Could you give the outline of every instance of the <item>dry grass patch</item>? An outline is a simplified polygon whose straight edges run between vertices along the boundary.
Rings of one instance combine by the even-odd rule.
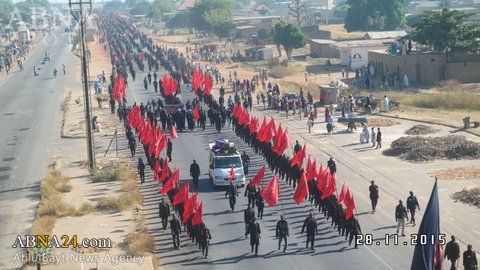
[[[290,76],[303,72],[304,68],[303,66],[298,63],[293,63],[291,62],[286,66],[280,64],[273,66],[268,70],[269,76],[270,76],[275,79],[279,79],[285,77]]]
[[[154,238],[150,235],[147,233],[142,232],[140,233],[134,233],[128,234],[124,240],[124,241],[128,255],[137,256],[143,256],[147,254],[148,253],[153,253],[154,251]]]
[[[476,187],[477,188],[469,189],[463,189],[462,191],[456,192],[450,196],[456,201],[460,201],[464,203],[478,207],[480,207],[480,188]]]
[[[62,197],[62,193],[70,192],[72,188],[68,183],[69,179],[61,174],[58,170],[54,169],[50,169],[42,182],[40,191],[41,197],[36,213],[37,217],[46,216],[60,217],[72,215],[75,211],[74,207],[71,206],[63,202]]]
[[[56,219],[56,217],[50,216],[37,216],[34,221],[32,225],[31,232],[32,235],[50,235],[52,232],[55,225]]]
[[[105,197],[100,200],[96,205],[96,209],[100,211],[115,211],[119,212],[127,210],[136,207],[142,203],[143,199],[142,195],[139,193],[125,193],[116,197]]]
[[[82,216],[91,213],[95,211],[95,205],[94,205],[90,203],[84,203],[77,209],[75,209],[74,215],[77,216]]]
[[[121,166],[115,166],[111,165],[91,172],[92,182],[96,183],[101,182],[112,182],[125,180],[131,178],[133,173],[131,172],[129,167],[127,166],[119,167]]]

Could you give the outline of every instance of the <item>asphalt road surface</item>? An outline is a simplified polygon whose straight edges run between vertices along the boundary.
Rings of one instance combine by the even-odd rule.
[[[249,239],[244,239],[245,228],[243,220],[243,211],[247,206],[247,199],[243,197],[244,188],[239,189],[240,193],[234,212],[230,211],[228,200],[223,189],[214,189],[208,175],[208,144],[218,138],[227,139],[235,143],[240,152],[246,151],[252,160],[247,181],[252,178],[265,163],[262,157],[254,154],[241,140],[237,139],[231,128],[224,127],[219,135],[214,127],[210,127],[208,121],[206,131],[196,129],[192,132],[179,133],[179,138],[173,141],[173,160],[169,164],[171,168],[179,168],[181,183],[189,180],[189,167],[194,157],[202,170],[199,184],[200,198],[203,203],[203,211],[204,221],[211,231],[212,237],[208,259],[203,257],[195,244],[188,240],[186,233],[181,234],[181,250],[174,250],[169,229],[161,231],[158,216],[159,188],[157,184],[149,181],[141,187],[145,197],[143,209],[147,216],[148,226],[155,238],[156,250],[162,269],[187,269],[193,267],[197,269],[409,269],[413,252],[409,237],[400,237],[397,245],[392,244],[395,226],[392,226],[391,217],[378,212],[375,219],[367,219],[368,212],[356,213],[365,233],[371,233],[371,225],[381,220],[389,220],[389,226],[375,226],[376,233],[371,246],[361,246],[355,249],[331,227],[331,223],[306,201],[297,206],[292,198],[295,191],[281,180],[280,202],[272,207],[265,206],[263,220],[258,220],[262,231],[258,257],[250,252]],[[137,82],[129,82],[128,97],[130,105],[134,102],[146,104],[147,100],[158,99],[151,88],[145,91],[141,82],[146,73],[139,73]],[[319,233],[316,237],[315,252],[305,248],[306,236],[300,234],[303,223],[310,211],[314,211],[318,224]],[[289,223],[290,234],[287,251],[278,250],[278,241],[275,237],[275,227],[281,213]],[[272,179],[273,175],[268,168],[261,185],[264,185]],[[183,100],[193,99],[193,95],[183,93]],[[385,234],[391,244],[385,244]],[[150,172],[146,179],[152,179]]]
[[[14,254],[21,250],[12,248],[17,235],[23,235],[29,232],[40,196],[39,187],[40,182],[49,164],[52,160],[52,155],[55,151],[60,137],[61,105],[68,87],[72,85],[71,81],[78,82],[78,88],[81,84],[80,77],[76,77],[72,74],[63,75],[62,63],[66,65],[67,72],[72,65],[79,62],[78,58],[70,52],[71,48],[68,44],[68,39],[62,32],[48,35],[36,47],[30,57],[24,63],[24,71],[18,71],[18,66],[14,66],[0,90],[0,115],[1,119],[0,138],[0,219],[0,269],[13,269],[21,265],[11,261]],[[50,60],[41,65],[46,52],[50,55]],[[58,71],[58,76],[54,79],[53,72],[55,67]],[[34,65],[37,69],[38,76],[34,77]]]

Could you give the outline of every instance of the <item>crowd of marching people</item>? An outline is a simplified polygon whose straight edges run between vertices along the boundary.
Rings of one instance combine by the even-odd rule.
[[[110,79],[109,93],[111,98],[112,113],[117,112],[119,119],[124,122],[132,158],[136,155],[137,141],[141,142],[145,153],[146,164],[140,157],[137,167],[141,182],[145,183],[145,170],[148,165],[153,172],[153,179],[162,185],[161,193],[169,198],[169,203],[162,199],[159,205],[159,216],[164,231],[169,223],[174,249],[180,249],[180,233],[185,231],[192,242],[197,244],[204,256],[208,257],[208,245],[212,236],[202,218],[203,208],[198,191],[199,166],[194,159],[190,167],[190,175],[194,181],[193,188],[197,191],[190,196],[188,181],[180,187],[178,170],[171,171],[167,163],[172,161],[173,140],[178,136],[176,132],[198,128],[206,129],[207,117],[211,125],[219,132],[227,126],[257,154],[263,156],[267,165],[263,167],[246,187],[244,194],[248,201],[248,208],[244,211],[245,237],[250,237],[251,251],[257,255],[260,240],[261,228],[256,219],[262,219],[265,203],[271,206],[277,203],[279,188],[278,179],[295,188],[294,201],[298,204],[307,199],[340,235],[344,235],[349,244],[357,248],[357,236],[361,235],[361,227],[354,214],[356,206],[353,195],[345,184],[337,197],[335,180],[336,166],[334,159],[330,157],[325,168],[308,158],[307,167],[303,167],[306,156],[306,144],[302,147],[297,140],[294,146],[294,156],[290,157],[283,152],[290,146],[288,132],[272,119],[268,122],[265,117],[261,125],[258,118],[249,115],[253,104],[252,96],[258,85],[268,89],[267,95],[257,95],[257,103],[268,103],[268,108],[283,109],[279,86],[271,83],[266,87],[264,76],[255,76],[250,80],[240,80],[235,72],[229,75],[229,82],[234,94],[225,101],[225,89],[221,87],[218,101],[210,94],[212,81],[224,83],[225,79],[216,68],[196,64],[192,51],[187,49],[186,55],[174,49],[154,45],[152,40],[129,24],[123,23],[119,16],[100,16],[97,21],[109,46],[114,71]],[[146,65],[149,71],[144,81],[145,90],[152,84],[163,98],[127,106],[125,90],[129,74],[135,82],[136,70],[145,71]],[[315,213],[310,212],[304,222],[301,233],[307,232],[306,247],[315,248],[315,236],[318,232]],[[289,234],[288,221],[281,215],[275,231],[280,251],[282,241],[286,252]],[[181,104],[175,94],[182,82],[192,82],[192,89],[198,97]],[[239,193],[235,183],[231,181],[225,195],[229,200],[231,211],[235,210],[236,199]],[[370,134],[373,146],[381,147],[381,134],[380,129],[367,135],[369,126],[364,125],[362,131],[367,142]],[[262,189],[258,186],[267,167],[276,176]],[[300,110],[305,111],[306,106],[313,105],[313,98],[308,92],[306,100],[301,92]],[[475,252],[467,250],[468,265],[476,264]],[[317,118],[316,106],[306,108],[310,113],[308,122]],[[158,78],[157,73],[163,67],[171,77]],[[456,252],[447,247],[446,251],[453,265]],[[373,214],[376,205],[371,195]],[[164,148],[167,157],[159,157]],[[288,115],[288,102],[285,109]],[[247,161],[243,154],[241,160]],[[167,84],[167,80],[175,81]]]
[[[202,86],[196,92],[198,98],[187,102],[176,111],[167,112],[162,99],[148,101],[144,104],[128,106],[125,93],[129,72],[134,80],[136,67],[142,72],[145,68],[145,61],[149,71],[154,71],[154,75],[145,77],[148,85],[157,81],[156,73],[161,66],[178,82],[194,73],[195,67],[189,60],[176,50],[168,49],[154,45],[151,39],[127,24],[120,23],[120,18],[113,17],[99,17],[101,31],[105,26],[104,39],[108,41],[113,67],[117,76],[112,75],[109,90],[111,98],[117,101],[119,107],[117,111],[120,120],[124,121],[132,157],[135,156],[137,139],[142,143],[147,163],[140,159],[137,167],[143,184],[146,164],[154,171],[154,179],[163,183],[162,192],[168,197],[173,208],[178,214],[179,221],[174,213],[170,221],[171,231],[175,248],[180,248],[177,238],[183,227],[177,224],[184,224],[184,229],[192,240],[208,255],[208,248],[206,244],[211,237],[210,233],[202,219],[198,215],[200,204],[197,192],[190,199],[187,193],[188,183],[179,188],[178,180],[167,164],[171,160],[172,144],[170,138],[166,139],[164,132],[170,129],[170,137],[175,138],[176,130],[193,129],[197,126],[204,128],[207,116],[211,126],[215,126],[218,131],[228,123],[239,137],[243,140],[258,154],[263,156],[272,172],[294,188],[300,189],[299,181],[304,182],[302,189],[307,188],[310,202],[328,219],[332,221],[331,225],[352,242],[356,235],[360,233],[360,227],[353,214],[352,208],[344,209],[341,202],[354,199],[342,191],[340,200],[333,194],[332,183],[326,185],[323,180],[332,179],[335,173],[335,164],[330,162],[328,170],[317,170],[316,165],[309,163],[305,171],[302,167],[305,150],[297,143],[294,150],[296,156],[292,159],[282,153],[289,145],[275,146],[271,143],[286,142],[287,131],[259,140],[258,119],[256,125],[248,120],[240,119],[242,114],[247,113],[252,104],[252,93],[257,85],[257,79],[241,82],[235,73],[233,79],[234,98],[230,96],[226,102],[222,90],[218,102],[210,95],[206,95]],[[260,228],[255,219],[263,217],[264,200],[261,190],[251,183],[246,188],[244,196],[248,198],[249,209],[245,210],[246,236],[250,234],[252,251],[258,252]],[[162,200],[159,206],[159,215],[162,220],[162,227],[165,228],[170,214],[170,205]],[[306,221],[305,226],[312,250],[316,224]],[[235,187],[235,191],[227,191],[233,211],[234,204],[231,200],[238,194]],[[158,82],[161,96],[167,101],[162,82]],[[285,236],[285,226],[281,225],[278,232],[279,236]],[[276,91],[275,95],[281,95],[277,85],[267,86]],[[258,215],[246,214],[257,206]],[[167,157],[163,158],[158,155],[166,147]],[[270,123],[261,123],[272,129],[273,118]],[[202,100],[209,108],[203,109]],[[309,218],[314,218],[311,212]]]

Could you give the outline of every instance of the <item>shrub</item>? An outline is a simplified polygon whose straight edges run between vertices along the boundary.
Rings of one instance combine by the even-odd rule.
[[[146,233],[141,233],[135,234],[131,233],[125,237],[124,242],[126,245],[126,250],[128,255],[135,256],[142,256],[146,254],[147,253],[153,253],[154,251],[154,238],[150,235]]]

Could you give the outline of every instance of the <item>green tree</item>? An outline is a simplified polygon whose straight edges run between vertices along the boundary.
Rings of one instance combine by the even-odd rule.
[[[181,28],[190,28],[192,27],[192,23],[190,21],[190,14],[187,12],[177,12],[179,13],[175,13],[175,14],[172,18],[167,21],[165,25],[170,29]]]
[[[420,44],[431,46],[434,51],[448,54],[450,52],[461,51],[476,52],[480,51],[480,45],[479,41],[480,37],[480,27],[478,24],[468,23],[470,17],[474,16],[474,13],[468,13],[461,11],[444,9],[440,12],[426,11],[420,15],[421,22],[415,25],[415,28],[411,35],[412,40]]]
[[[305,19],[306,14],[305,11],[306,6],[306,2],[301,0],[292,0],[292,2],[288,5],[289,11],[290,9],[289,14],[292,15],[296,22],[298,26],[301,26],[302,23]]]
[[[232,3],[227,0],[199,0],[193,7],[189,9],[189,18],[190,22],[194,28],[200,31],[213,32],[219,32],[222,36],[224,31],[220,30],[222,24],[226,28],[225,32],[228,32],[233,24]],[[211,18],[215,15],[221,16],[219,18]]]
[[[229,11],[231,10],[218,9],[207,11],[204,15],[204,19],[208,24],[211,32],[215,34],[218,38],[225,38],[230,37],[232,33],[235,28],[235,24],[232,18],[232,13]]]
[[[280,46],[282,46],[287,54],[287,57],[290,61],[292,58],[292,53],[293,49],[303,48],[306,44],[306,37],[301,31],[299,27],[290,23],[286,23],[283,21],[276,23],[272,29],[273,42],[277,45],[277,48],[281,57],[281,53]]]
[[[141,1],[136,4],[134,8],[130,10],[130,14],[133,15],[147,15],[150,11],[151,7],[151,3],[150,3],[146,1]]]
[[[13,0],[0,0],[0,24],[9,24],[10,20],[12,16],[12,12],[13,12],[15,7],[12,1]]]
[[[257,33],[259,39],[263,41],[266,41],[270,36],[270,31],[268,29],[264,28],[260,29]]]
[[[163,15],[166,13],[172,13],[175,9],[175,3],[169,0],[154,0],[152,4],[151,5],[150,10],[148,14],[148,17],[158,19],[163,19],[164,17]]]
[[[333,14],[336,18],[340,18],[345,19],[347,14],[347,11],[349,7],[349,4],[346,2],[348,1],[343,1],[339,3],[336,3],[334,7],[333,8]]]
[[[404,1],[402,0],[348,0],[347,3],[349,6],[345,19],[345,28],[348,32],[355,31],[390,31],[405,27],[406,23]]]
[[[126,5],[123,2],[119,1],[118,1],[114,0],[116,1],[111,1],[104,4],[103,9],[107,10],[111,10],[113,11],[117,10],[121,10],[125,8]],[[136,5],[136,2],[135,3]]]

